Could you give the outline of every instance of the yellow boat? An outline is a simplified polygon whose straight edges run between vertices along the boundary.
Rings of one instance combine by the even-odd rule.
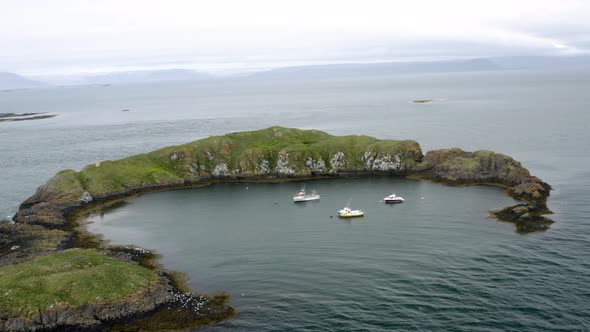
[[[360,217],[364,216],[364,212],[361,210],[353,210],[347,207],[346,207],[339,211],[338,212],[338,216],[342,218],[347,218]]]

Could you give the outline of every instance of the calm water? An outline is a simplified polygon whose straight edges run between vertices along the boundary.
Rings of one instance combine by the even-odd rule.
[[[79,168],[98,159],[114,159],[212,135],[277,125],[326,130],[334,134],[367,134],[383,138],[416,138],[425,149],[456,146],[466,149],[491,149],[511,155],[555,188],[549,203],[557,223],[548,232],[523,235],[514,234],[512,225],[485,219],[485,210],[511,203],[498,189],[481,187],[452,188],[424,182],[384,179],[313,182],[323,195],[321,203],[295,206],[287,200],[299,184],[220,185],[194,190],[146,195],[104,215],[93,225],[115,241],[134,242],[164,253],[163,261],[169,268],[188,272],[195,290],[228,290],[240,316],[210,330],[303,330],[308,329],[537,331],[542,330],[585,331],[590,329],[590,220],[590,170],[590,134],[586,128],[590,120],[590,73],[497,72],[427,75],[315,81],[237,81],[164,85],[56,88],[41,90],[0,92],[0,112],[56,112],[60,116],[48,120],[0,124],[0,214],[13,215],[19,203],[61,168]],[[368,212],[367,218],[347,222],[328,218],[352,196],[354,204]],[[377,201],[393,189],[410,200],[400,206],[383,206]],[[433,104],[412,104],[411,99],[436,98]]]

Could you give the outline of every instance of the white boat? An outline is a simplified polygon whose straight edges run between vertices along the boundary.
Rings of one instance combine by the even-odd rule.
[[[314,189],[310,194],[306,194],[304,185],[301,190],[294,195],[293,200],[295,202],[303,202],[308,201],[319,200],[320,196]]]
[[[387,203],[401,203],[405,201],[403,197],[397,196],[395,194],[391,194],[383,199],[384,202]]]
[[[362,217],[363,215],[364,217],[364,212],[361,210],[352,210],[352,209],[348,207],[344,207],[342,210],[338,211],[338,216],[342,218]]]

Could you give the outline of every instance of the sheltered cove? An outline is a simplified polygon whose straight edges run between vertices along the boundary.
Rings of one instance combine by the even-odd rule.
[[[272,127],[267,129],[211,137],[183,145],[168,147],[149,153],[87,166],[79,172],[71,170],[61,171],[37,190],[35,194],[22,203],[12,223],[0,223],[0,278],[8,276],[7,268],[15,269],[45,257],[56,257],[60,254],[90,255],[107,266],[114,263],[101,258],[106,255],[118,264],[139,266],[149,272],[137,270],[137,274],[146,278],[142,287],[128,290],[110,300],[73,302],[60,305],[8,311],[1,307],[5,295],[0,294],[0,329],[11,331],[36,329],[117,328],[118,324],[141,324],[157,329],[194,327],[228,318],[235,312],[226,304],[227,296],[203,296],[184,292],[183,283],[155,264],[153,254],[142,249],[129,247],[108,247],[95,242],[92,236],[76,228],[75,216],[94,206],[143,192],[200,186],[215,182],[254,181],[283,181],[327,177],[361,176],[377,174],[426,179],[453,185],[484,184],[503,186],[509,195],[523,203],[489,212],[499,220],[515,223],[517,233],[524,233],[548,229],[552,221],[542,216],[549,213],[546,202],[551,188],[510,157],[490,151],[465,152],[459,149],[432,150],[424,155],[418,143],[410,140],[380,140],[367,136],[333,136],[320,131]],[[93,273],[104,272],[93,266]],[[200,308],[198,312],[189,309]]]

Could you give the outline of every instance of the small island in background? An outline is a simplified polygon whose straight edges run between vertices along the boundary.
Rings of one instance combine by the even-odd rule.
[[[158,330],[188,328],[216,322],[234,315],[236,311],[227,304],[228,296],[224,294],[212,295],[194,294],[187,289],[182,279],[157,264],[155,254],[141,248],[122,246],[108,246],[77,225],[78,216],[110,202],[144,192],[201,186],[217,182],[261,182],[299,180],[316,178],[385,175],[431,180],[451,185],[483,184],[501,186],[510,195],[523,203],[489,212],[499,220],[514,223],[519,233],[547,230],[552,221],[542,215],[550,213],[546,203],[551,187],[536,177],[511,157],[491,151],[467,152],[456,148],[429,151],[424,155],[419,144],[411,140],[381,140],[368,136],[333,136],[322,131],[272,127],[267,129],[216,136],[177,146],[166,147],[152,152],[86,166],[81,171],[63,170],[38,189],[35,194],[22,203],[12,222],[0,223],[0,329],[9,331],[70,329],[111,327],[117,329],[118,324],[125,324],[125,328]],[[27,289],[18,287],[22,282],[41,286]]]
[[[24,121],[31,120],[38,120],[43,119],[52,118],[57,116],[57,114],[37,113],[0,113],[0,122]]]

